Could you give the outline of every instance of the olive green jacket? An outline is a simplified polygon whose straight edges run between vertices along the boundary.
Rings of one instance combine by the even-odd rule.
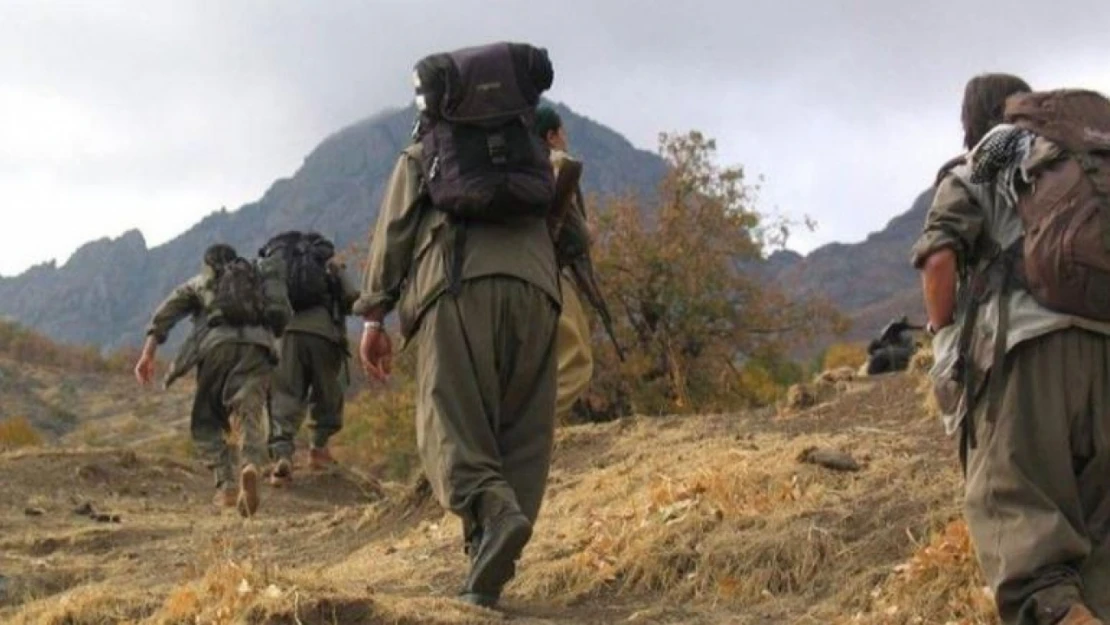
[[[447,260],[453,241],[454,225],[450,224],[445,214],[433,209],[421,193],[420,144],[415,144],[405,149],[398,159],[386,189],[371,242],[361,296],[354,306],[354,313],[362,316],[375,309],[387,314],[397,308],[403,338],[407,340],[417,331],[421,317],[430,305],[447,292]],[[561,300],[554,248],[545,220],[531,219],[507,224],[473,223],[467,226],[461,273],[462,281],[494,276],[513,277],[537,286],[558,304]]]
[[[210,269],[205,268],[202,272],[174,289],[156,310],[146,330],[146,335],[153,338],[160,345],[164,343],[173,327],[187,316],[194,322],[192,331],[176,355],[164,379],[164,386],[168,388],[172,383],[192,369],[213,346],[225,343],[255,344],[266,349],[276,362],[277,354],[273,333],[267,328],[261,326],[239,327],[224,326],[208,327],[207,312],[214,296],[213,282],[214,276]]]
[[[294,313],[284,332],[299,332],[317,335],[341,345],[346,345],[347,339],[345,320],[359,296],[359,289],[350,278],[343,265],[333,262],[328,265],[329,271],[336,280],[339,290],[338,296],[340,300],[338,310],[333,310],[327,306],[318,306]]]
[[[991,242],[1004,249],[1016,242],[1023,233],[1023,225],[1019,214],[1006,195],[989,183],[978,184],[970,181],[970,167],[965,160],[945,174],[938,182],[922,233],[913,248],[911,262],[919,270],[931,254],[943,249],[951,249],[956,253],[960,267],[981,270],[990,262]],[[1052,311],[1039,304],[1028,291],[1017,289],[1008,294],[1009,320],[1005,337],[1007,353],[1022,343],[1059,330],[1075,327],[1110,336],[1110,324]],[[979,306],[973,325],[969,350],[971,363],[980,374],[978,379],[983,380],[993,364],[1001,297],[995,294]],[[963,319],[963,311],[957,311],[959,322],[940,330],[933,341],[935,364],[933,376],[940,381],[950,374],[958,357],[958,341]],[[1039,137],[1022,167],[1033,168],[1039,160],[1057,158],[1060,152],[1051,142]],[[960,423],[955,414],[946,414],[944,420],[950,435]],[[982,389],[971,389],[973,397]]]

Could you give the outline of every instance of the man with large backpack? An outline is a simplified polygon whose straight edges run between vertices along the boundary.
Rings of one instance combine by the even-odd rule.
[[[556,419],[563,420],[570,413],[575,403],[588,388],[592,376],[594,363],[592,354],[590,324],[568,263],[559,257],[562,310],[559,320],[556,342],[557,376]],[[550,151],[550,158],[556,179],[570,164],[581,165],[568,154],[568,144],[566,130],[558,113],[550,107],[540,107],[537,111],[535,127],[538,136],[542,138]],[[565,217],[555,224],[552,233],[557,239],[574,225],[584,228],[586,221],[585,205],[579,185],[575,183],[564,200],[567,206],[561,207],[565,212]]]
[[[134,373],[142,385],[154,381],[156,348],[165,342],[172,328],[185,317],[192,317],[193,330],[167,372],[164,383],[165,388],[196,366],[197,384],[190,425],[194,446],[215,476],[217,506],[236,506],[242,516],[253,516],[259,505],[258,479],[267,459],[264,408],[268,384],[277,358],[273,340],[289,320],[290,309],[280,268],[243,259],[229,245],[217,244],[206,249],[202,272],[175,289],[155,312],[146,331],[146,340]],[[237,451],[226,440],[234,423],[238,426],[240,443]]]
[[[1019,78],[998,73],[974,77],[966,87],[962,114],[967,152],[942,168],[923,232],[913,251],[913,264],[922,270],[925,300],[936,363],[931,373],[949,434],[961,433],[961,456],[966,474],[965,514],[977,554],[1004,624],[1097,625],[1110,617],[1110,194],[1110,101],[1098,94],[1074,89],[1035,93]]]
[[[522,44],[496,44],[425,57],[416,67],[419,119],[413,144],[402,151],[387,185],[369,253],[364,285],[354,311],[366,319],[359,354],[368,376],[383,380],[391,370],[392,345],[381,324],[388,313],[398,310],[402,338],[416,347],[418,445],[425,473],[440,504],[460,517],[470,566],[461,594],[465,602],[494,607],[505,584],[515,575],[515,563],[531,536],[545,490],[553,446],[555,387],[554,339],[560,308],[560,291],[554,249],[546,221],[554,196],[553,174],[546,150],[534,132],[533,117],[541,93],[551,86],[553,71],[545,50]]]
[[[327,469],[334,462],[327,445],[330,438],[341,429],[346,386],[348,346],[346,320],[359,291],[347,278],[344,267],[335,256],[334,243],[317,233],[290,231],[274,236],[260,251],[260,257],[275,260],[285,266],[288,293],[293,315],[280,341],[280,360],[273,379],[268,406],[270,421],[270,451],[275,463],[270,479],[274,486],[283,485],[292,479],[295,437],[304,420],[307,409],[311,411],[313,431],[309,452],[309,467],[315,470]]]

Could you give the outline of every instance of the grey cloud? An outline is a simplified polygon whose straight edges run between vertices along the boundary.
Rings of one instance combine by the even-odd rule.
[[[30,167],[82,188],[103,179],[107,188],[125,186],[152,194],[180,188],[182,196],[203,197],[208,187],[224,194],[196,207],[196,218],[220,204],[232,205],[261,195],[266,181],[289,174],[316,142],[339,127],[409,98],[411,64],[425,53],[496,39],[528,40],[548,47],[556,64],[555,97],[652,149],[658,131],[700,128],[718,138],[722,157],[768,177],[763,200],[791,213],[814,215],[822,225],[818,235],[799,240],[805,248],[829,239],[859,238],[908,206],[939,161],[958,148],[957,107],[963,83],[972,73],[999,69],[1021,73],[1040,86],[1057,86],[1061,80],[1103,81],[1089,86],[1110,90],[1110,69],[1103,70],[1110,46],[1104,32],[1110,20],[1110,3],[1100,0],[1055,2],[980,0],[920,2],[783,0],[779,2],[720,0],[673,2],[566,0],[559,2],[288,0],[239,0],[235,2],[102,2],[81,7],[24,0],[0,6],[0,71],[7,84],[66,99],[122,138],[125,149],[88,158],[0,162],[0,196],[8,181]],[[6,274],[41,258],[0,258],[0,271]],[[37,224],[44,228],[60,216],[51,215]],[[89,231],[85,239],[113,233]],[[63,257],[69,248],[49,251]]]

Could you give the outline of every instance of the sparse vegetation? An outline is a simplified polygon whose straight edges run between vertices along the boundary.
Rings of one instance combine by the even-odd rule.
[[[26,417],[19,416],[0,420],[0,451],[7,451],[27,447],[42,445],[42,437]]]
[[[822,356],[820,369],[823,371],[849,367],[853,369],[858,369],[868,361],[867,347],[861,343],[834,343],[827,348]]]
[[[70,372],[89,373],[123,373],[130,372],[139,351],[132,348],[121,349],[106,356],[101,353],[100,349],[92,346],[76,346],[59,344],[42,334],[11,322],[0,320],[0,354],[23,363],[63,368]]]
[[[407,352],[399,355],[395,364],[394,378],[388,386],[370,385],[359,392],[347,405],[344,415],[344,427],[334,439],[334,453],[342,462],[364,468],[377,478],[404,481],[417,469],[419,463],[416,451],[415,410],[415,382],[412,374],[414,359],[413,353]]]

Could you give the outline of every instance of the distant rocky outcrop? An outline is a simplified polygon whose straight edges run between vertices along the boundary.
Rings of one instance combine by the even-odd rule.
[[[287,229],[314,229],[335,239],[340,248],[363,243],[376,216],[385,182],[401,149],[409,142],[414,112],[412,107],[387,111],[350,126],[330,136],[312,151],[292,178],[277,179],[258,201],[232,211],[222,209],[210,214],[183,234],[151,249],[137,230],[113,239],[102,239],[86,244],[61,266],[53,262],[41,264],[16,277],[0,278],[0,316],[34,328],[61,342],[98,345],[107,348],[138,344],[151,311],[171,289],[197,270],[204,247],[219,240],[236,246],[245,256],[253,253],[269,235]],[[648,195],[666,171],[663,161],[655,154],[637,149],[621,135],[556,103],[571,138],[574,152],[587,163],[584,185],[587,193]]]
[[[864,339],[878,332],[888,320],[905,315],[920,322],[923,312],[918,273],[910,266],[910,250],[921,231],[933,194],[931,187],[919,194],[908,211],[892,219],[883,229],[871,234],[862,242],[850,244],[834,243],[820,247],[805,256],[790,251],[774,253],[768,260],[767,272],[793,295],[824,296],[852,318],[854,323],[849,338]]]

